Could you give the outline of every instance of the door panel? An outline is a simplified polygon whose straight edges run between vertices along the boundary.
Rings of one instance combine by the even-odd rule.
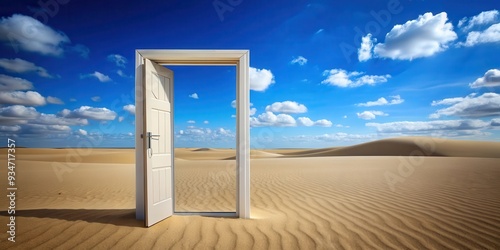
[[[150,226],[172,215],[173,211],[172,186],[172,134],[171,127],[172,117],[171,115],[172,103],[171,99],[172,95],[173,73],[172,71],[145,58],[145,100],[144,104],[145,108],[145,124],[143,134],[145,148],[144,150],[146,186],[145,194],[146,200],[146,226]]]

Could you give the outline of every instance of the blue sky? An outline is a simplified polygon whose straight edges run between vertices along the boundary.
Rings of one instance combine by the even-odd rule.
[[[219,0],[201,1],[102,1],[56,0],[5,2],[0,10],[0,138],[15,138],[19,147],[133,147],[135,134],[134,55],[136,49],[250,49],[251,119],[251,147],[256,148],[299,147],[324,147],[354,144],[384,138],[413,135],[476,140],[500,140],[500,16],[496,1],[430,1],[408,0],[360,1],[293,1],[283,5],[282,1]],[[235,120],[232,102],[235,98],[235,67],[171,66],[175,73],[175,144],[180,147],[235,147]]]

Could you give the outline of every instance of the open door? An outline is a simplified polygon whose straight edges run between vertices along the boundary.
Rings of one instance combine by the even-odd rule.
[[[160,62],[164,65],[235,65],[237,74],[236,118],[237,122],[237,152],[236,156],[237,172],[237,203],[235,216],[242,218],[250,218],[250,145],[249,98],[250,94],[249,73],[249,50],[151,50],[136,50],[136,86],[135,90],[136,106],[136,219],[145,220],[145,225],[148,227],[172,215],[173,211],[173,162],[172,127],[173,117],[173,72],[154,62]]]
[[[146,183],[144,192],[145,202],[145,225],[149,227],[158,222],[165,219],[173,214],[173,204],[172,185],[173,171],[172,122],[173,118],[172,114],[173,80],[173,72],[166,68],[145,58],[144,77],[144,120],[142,137],[143,139],[143,155],[145,170],[144,174]]]

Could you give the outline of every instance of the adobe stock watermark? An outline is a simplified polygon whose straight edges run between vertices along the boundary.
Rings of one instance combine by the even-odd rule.
[[[38,7],[32,17],[37,20],[46,25],[49,21],[49,19],[55,17],[59,12],[60,6],[68,4],[71,0],[39,0],[37,3]],[[10,43],[15,52],[16,53],[20,52],[18,46],[15,41],[21,38],[27,39],[34,38],[39,32],[35,32],[40,28],[31,23],[27,23],[22,29],[22,34],[17,34],[13,32],[8,32],[7,37],[10,41]]]
[[[339,46],[346,60],[351,64],[351,56],[356,55],[361,44],[362,38],[368,34],[372,34],[372,37],[376,37],[381,33],[382,29],[386,27],[391,23],[393,15],[396,15],[402,12],[404,8],[399,0],[389,0],[387,3],[386,8],[378,11],[371,10],[370,13],[373,19],[366,23],[363,31],[359,26],[354,27],[355,35],[353,38],[353,43],[348,43],[342,42]]]
[[[230,12],[234,11],[235,8],[243,2],[243,0],[214,0],[212,3],[213,6],[218,16],[220,21],[223,22],[225,18],[224,16],[226,12]]]
[[[398,156],[399,163],[396,171],[385,171],[384,176],[385,180],[391,191],[396,192],[396,185],[404,182],[410,177],[414,174],[416,167],[422,166],[427,156],[432,156],[436,151],[436,147],[438,143],[442,142],[442,139],[436,138],[415,138],[414,143],[420,148],[414,150],[407,156]]]

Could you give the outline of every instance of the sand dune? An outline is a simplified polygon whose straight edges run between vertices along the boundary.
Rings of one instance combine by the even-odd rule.
[[[434,149],[436,155],[445,155],[449,157],[419,156],[355,156],[331,157],[334,148],[299,152],[292,150],[253,151],[258,155],[264,153],[272,154],[251,161],[251,220],[175,215],[150,228],[144,228],[141,221],[135,220],[135,170],[132,149],[95,149],[79,161],[65,162],[68,149],[24,149],[18,151],[17,172],[18,184],[16,223],[17,236],[16,243],[7,242],[5,233],[1,234],[0,249],[91,249],[130,249],[340,249],[500,249],[500,160],[489,148],[499,145],[479,142],[441,141]],[[232,156],[225,150],[216,149],[197,151],[182,148],[184,158],[176,161],[177,209],[232,211],[235,206],[235,161],[220,160]],[[362,144],[357,147],[361,152],[354,152],[356,147],[345,147],[343,154],[385,153],[388,149],[399,150],[394,155],[426,149],[407,138]],[[7,201],[2,197],[0,204],[0,223],[7,224]],[[0,176],[5,176],[7,168],[0,168]],[[67,170],[58,178],[57,169]],[[0,187],[5,190],[7,183],[2,180]],[[276,157],[280,152],[286,156]],[[461,153],[468,157],[457,157]],[[309,157],[296,156],[314,154]]]
[[[286,156],[303,157],[328,156],[408,156],[412,155],[419,156],[442,156],[465,157],[477,157],[500,158],[500,142],[472,141],[449,140],[425,137],[402,137],[380,140],[347,147],[343,147],[320,149],[306,150],[282,154]]]

